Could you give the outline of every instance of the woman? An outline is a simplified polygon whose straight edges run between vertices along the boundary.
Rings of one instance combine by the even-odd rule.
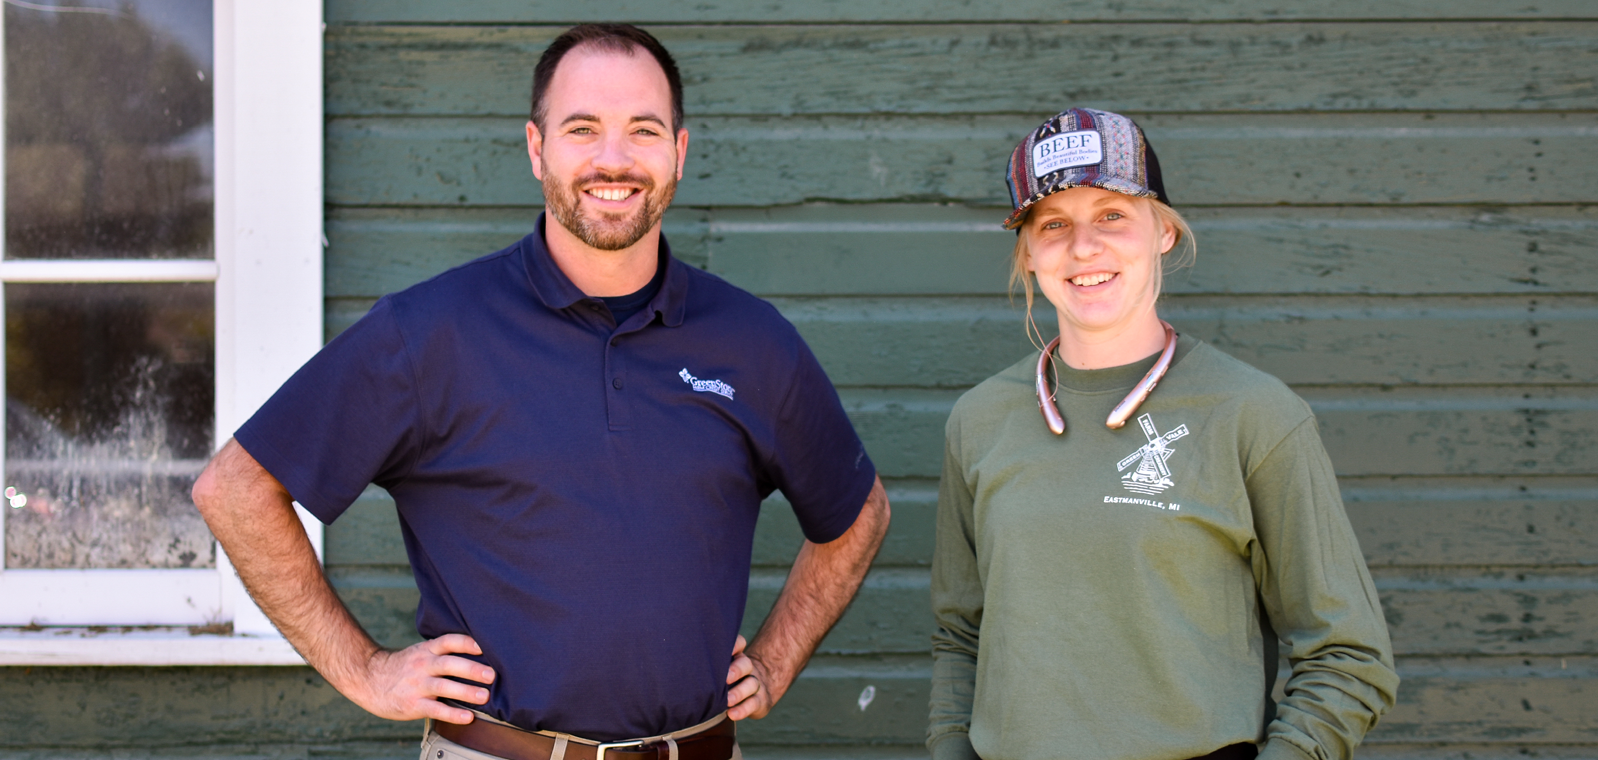
[[[1277,380],[1187,335],[1178,336],[1156,313],[1162,268],[1173,250],[1192,249],[1192,232],[1169,204],[1153,152],[1138,125],[1118,114],[1075,108],[1047,120],[1016,147],[1007,174],[1013,209],[1005,225],[1018,231],[1011,278],[1024,286],[1030,330],[1034,281],[1058,316],[1060,337],[1045,349],[976,386],[957,402],[948,423],[933,569],[934,673],[928,745],[934,758],[1125,760],[1346,757],[1393,701],[1397,683],[1386,627],[1309,407]],[[1280,706],[1271,702],[1279,635],[1294,667]]]

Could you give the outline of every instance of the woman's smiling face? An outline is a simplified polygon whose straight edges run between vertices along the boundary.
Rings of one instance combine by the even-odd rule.
[[[1156,319],[1154,304],[1159,292],[1161,255],[1173,247],[1178,233],[1157,216],[1151,200],[1091,187],[1077,187],[1055,192],[1033,205],[1021,230],[1026,237],[1026,268],[1036,276],[1039,288],[1058,312],[1062,332],[1068,330],[1084,337],[1097,333],[1111,338]]]

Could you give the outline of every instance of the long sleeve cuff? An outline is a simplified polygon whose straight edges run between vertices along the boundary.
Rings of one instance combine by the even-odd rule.
[[[981,760],[973,749],[968,732],[949,732],[938,738],[931,746],[931,756],[933,760]]]
[[[1290,742],[1277,738],[1267,742],[1255,760],[1316,760],[1313,756],[1306,753],[1300,748]]]

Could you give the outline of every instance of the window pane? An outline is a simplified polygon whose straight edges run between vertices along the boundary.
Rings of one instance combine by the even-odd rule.
[[[34,8],[5,3],[5,258],[209,258],[213,257],[212,183],[213,162],[211,0],[140,0],[128,1],[40,0]]]
[[[188,494],[212,447],[214,404],[214,286],[209,283],[153,284],[11,284],[4,285],[5,343],[5,567],[10,568],[150,568],[215,567],[213,541]]]

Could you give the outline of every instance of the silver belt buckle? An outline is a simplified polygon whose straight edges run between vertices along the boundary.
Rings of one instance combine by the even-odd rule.
[[[598,744],[596,750],[596,760],[604,760],[606,751],[610,749],[619,749],[644,746],[645,742],[641,740],[628,741]]]

